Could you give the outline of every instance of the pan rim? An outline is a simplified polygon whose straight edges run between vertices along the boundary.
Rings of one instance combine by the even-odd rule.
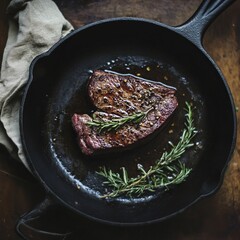
[[[56,198],[57,198],[58,202],[62,204],[73,211],[83,216],[96,221],[112,225],[125,226],[143,225],[153,223],[160,222],[170,218],[184,211],[200,200],[204,198],[212,195],[216,193],[219,189],[223,183],[224,175],[233,154],[235,148],[237,136],[237,120],[234,101],[229,87],[220,69],[214,61],[202,46],[198,46],[183,34],[175,27],[169,26],[158,21],[141,18],[129,17],[122,17],[118,18],[114,18],[106,19],[91,23],[81,27],[73,31],[53,45],[48,51],[36,57],[32,62],[29,69],[29,75],[27,84],[24,91],[20,107],[20,127],[21,137],[28,164],[29,164],[30,169],[33,173],[40,181],[46,191]],[[115,22],[121,22],[119,21],[125,22],[129,21],[142,23],[142,22],[156,25],[165,28],[178,34],[185,38],[190,43],[194,44],[197,48],[199,50],[204,54],[218,73],[223,83],[229,98],[231,107],[231,113],[233,121],[232,124],[233,124],[232,141],[229,150],[228,156],[222,169],[218,180],[218,184],[206,193],[200,193],[198,197],[193,201],[189,204],[175,212],[166,216],[148,221],[136,222],[122,222],[112,221],[106,220],[89,215],[79,210],[72,205],[66,202],[52,190],[45,181],[44,181],[35,168],[27,149],[28,149],[27,145],[25,141],[23,123],[24,107],[27,96],[28,91],[31,85],[33,78],[33,71],[38,61],[43,58],[50,56],[55,49],[62,44],[68,39],[79,33],[87,29],[103,24]]]

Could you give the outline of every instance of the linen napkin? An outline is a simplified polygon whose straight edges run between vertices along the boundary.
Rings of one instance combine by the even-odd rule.
[[[0,76],[0,144],[4,145],[13,158],[21,160],[26,167],[30,170],[23,151],[20,135],[19,120],[19,110],[22,92],[27,81],[29,72],[29,67],[33,59],[38,55],[48,50],[56,42],[73,30],[73,28],[70,23],[66,20],[56,5],[52,0],[12,0],[8,6],[9,26],[8,38],[4,52]]]

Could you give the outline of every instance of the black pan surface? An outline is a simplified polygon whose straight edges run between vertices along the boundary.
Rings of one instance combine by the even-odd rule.
[[[204,50],[199,47],[180,34],[174,28],[149,20],[133,18],[117,18],[103,21],[89,25],[75,31],[57,44],[47,53],[39,57],[32,63],[30,71],[30,80],[26,90],[21,108],[21,129],[23,141],[29,163],[33,171],[48,191],[63,204],[78,213],[93,219],[113,224],[137,224],[146,223],[162,220],[183,210],[201,198],[215,192],[221,184],[226,166],[230,159],[234,147],[236,136],[236,124],[233,101],[229,90],[218,68]],[[120,73],[141,74],[141,77],[176,87],[179,107],[172,119],[156,137],[143,146],[122,153],[105,155],[93,158],[84,156],[79,149],[71,123],[71,116],[75,113],[90,113],[93,109],[87,98],[86,87],[88,78],[95,69],[111,70]],[[194,140],[196,144],[184,154],[181,160],[193,169],[187,181],[167,191],[160,190],[137,198],[122,197],[111,199],[103,199],[99,197],[105,193],[102,177],[95,173],[102,165],[117,171],[124,165],[131,175],[135,176],[138,162],[147,168],[153,164],[169,146],[168,141],[177,143],[184,126],[185,113],[184,109],[186,100],[194,105],[194,119],[198,133]]]

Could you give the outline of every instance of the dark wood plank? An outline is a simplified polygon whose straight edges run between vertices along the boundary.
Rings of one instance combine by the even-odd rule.
[[[0,27],[1,31],[0,38],[0,63],[2,62],[2,58],[3,52],[7,37],[8,25],[6,13],[6,7],[9,1],[10,0],[2,0],[0,3]]]
[[[103,0],[99,1],[89,0],[73,1],[55,0],[55,1],[64,14],[71,22],[75,27],[79,27],[88,23],[108,18],[119,17],[138,17],[151,19],[155,20],[171,25],[177,25],[182,23],[188,19],[197,8],[201,1],[197,0],[191,1],[191,3],[187,0],[183,0],[173,1],[169,2],[168,0],[154,1],[132,0],[120,0],[122,1],[114,0]]]

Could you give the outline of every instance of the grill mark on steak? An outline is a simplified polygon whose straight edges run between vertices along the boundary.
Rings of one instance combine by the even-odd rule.
[[[137,112],[147,112],[147,114],[140,124],[129,123],[124,125],[116,131],[104,132],[99,133],[97,129],[88,125],[87,122],[92,121],[92,117],[86,114],[74,114],[72,117],[73,126],[77,134],[78,142],[81,149],[84,154],[89,155],[106,152],[108,150],[112,151],[129,149],[145,139],[146,139],[160,128],[172,114],[178,105],[177,99],[175,95],[176,89],[157,82],[155,82],[144,79],[128,74],[120,74],[109,71],[95,70],[89,79],[88,88],[88,94],[93,104],[97,109],[93,114],[95,119],[106,121],[117,118],[125,117],[133,114]]]

